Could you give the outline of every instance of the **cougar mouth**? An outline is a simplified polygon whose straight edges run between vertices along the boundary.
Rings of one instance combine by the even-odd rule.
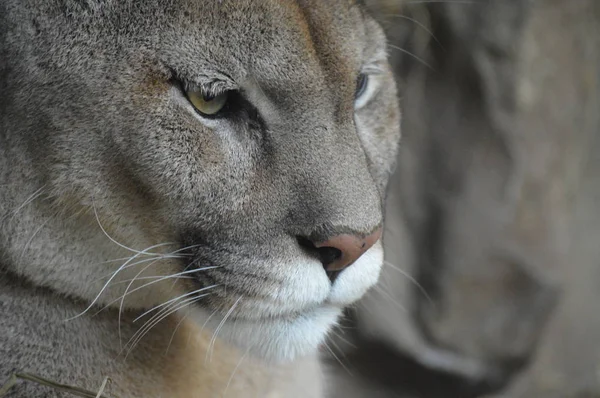
[[[198,324],[213,330],[215,335],[257,356],[274,361],[287,360],[317,352],[329,331],[336,323],[344,307],[359,299],[377,281],[383,261],[383,250],[380,240],[334,278],[329,275],[321,260],[297,245],[292,247],[264,246],[221,242],[209,244],[205,242],[194,247],[190,259],[180,265],[194,276],[187,289],[191,298],[196,290],[206,296],[194,303],[192,311]],[[276,252],[277,256],[259,254]]]
[[[293,317],[281,316],[248,320],[239,317],[234,319],[228,318],[226,313],[224,316],[212,317],[202,310],[198,309],[195,313],[198,322],[213,330],[215,336],[229,342],[254,356],[270,362],[285,362],[300,357],[317,353],[320,346],[324,344],[327,335],[341,314],[341,308],[327,305],[322,305],[304,311]]]

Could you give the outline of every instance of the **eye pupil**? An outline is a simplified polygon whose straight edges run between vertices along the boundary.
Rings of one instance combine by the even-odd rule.
[[[356,99],[360,98],[365,92],[368,84],[368,79],[369,81],[368,75],[362,73],[357,77],[357,82],[355,96]]]

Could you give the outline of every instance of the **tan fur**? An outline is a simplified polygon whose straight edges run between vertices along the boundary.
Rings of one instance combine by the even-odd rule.
[[[299,395],[298,388],[305,389],[305,397],[312,396],[310,389],[294,380],[286,370],[291,365],[268,365],[252,358],[227,344],[217,340],[213,348],[209,350],[212,332],[200,329],[194,322],[186,320],[180,326],[173,339],[166,355],[167,350],[164,345],[153,347],[149,357],[145,360],[143,370],[145,378],[160,381],[154,385],[141,385],[138,378],[125,378],[122,382],[127,385],[139,385],[139,396],[150,397],[152,396],[178,398],[232,397],[286,397],[286,390],[296,389],[295,393]],[[163,326],[164,334],[170,334],[178,320],[176,316]],[[313,366],[302,377],[314,384],[314,374],[319,366]],[[141,370],[132,368],[125,375],[137,375]],[[294,365],[296,371],[301,373],[304,364],[300,363]],[[119,381],[120,375],[114,375],[115,379]]]
[[[400,135],[398,103],[382,30],[357,2],[345,0],[46,0],[0,0],[0,259],[0,335],[7,343],[0,345],[0,376],[23,370],[67,384],[94,390],[106,375],[113,380],[110,392],[121,398],[289,397],[321,398],[325,388],[317,356],[319,348],[347,305],[359,299],[377,280],[384,257],[380,240],[340,274],[329,274],[323,250],[306,242],[326,242],[339,235],[369,236],[381,227],[383,202]],[[207,115],[194,108],[191,91],[206,98],[228,94],[227,106],[217,115]],[[26,383],[18,385],[7,397],[56,397],[48,389]]]
[[[309,357],[292,365],[269,365],[253,358],[230,345],[217,340],[211,350],[209,346],[212,338],[212,331],[202,330],[193,321],[185,320],[173,336],[173,330],[179,321],[178,317],[173,317],[162,326],[153,331],[149,339],[161,343],[151,347],[147,346],[141,347],[144,357],[141,369],[138,362],[128,361],[124,373],[110,375],[117,385],[136,386],[137,394],[141,397],[164,397],[175,398],[238,397],[287,397],[292,395],[302,397],[319,397],[322,393],[319,380],[322,376],[319,365]],[[168,341],[172,341],[167,351]]]

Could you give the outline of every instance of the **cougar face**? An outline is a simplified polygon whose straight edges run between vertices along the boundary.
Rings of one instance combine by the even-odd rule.
[[[346,0],[318,0],[128,1],[8,1],[0,5],[1,46],[0,151],[0,252],[7,271],[91,305],[81,316],[90,316],[103,306],[146,311],[150,323],[179,310],[252,353],[274,359],[288,359],[315,350],[344,307],[356,300],[376,282],[383,259],[381,243],[382,200],[399,138],[399,115],[395,86],[387,62],[384,35],[359,4]]]

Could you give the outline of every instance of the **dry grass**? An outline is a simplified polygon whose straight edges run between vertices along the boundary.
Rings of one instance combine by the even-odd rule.
[[[103,394],[107,386],[110,382],[110,378],[105,378],[97,392],[94,392],[77,387],[62,384],[34,375],[26,373],[14,373],[4,385],[0,389],[0,398],[5,396],[18,382],[20,380],[46,386],[55,390],[65,392],[74,396],[86,398],[112,398]]]

